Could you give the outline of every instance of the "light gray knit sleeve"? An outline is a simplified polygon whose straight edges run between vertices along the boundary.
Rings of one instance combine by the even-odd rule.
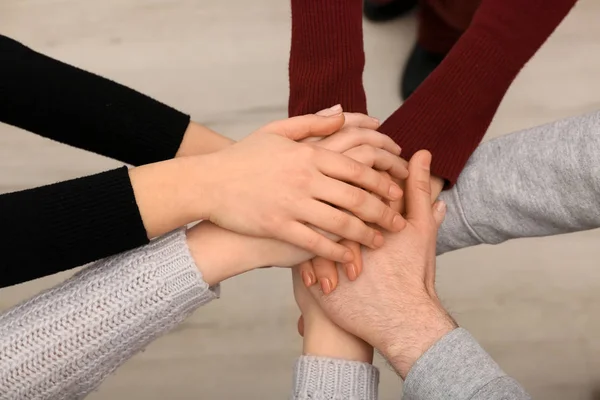
[[[465,329],[458,328],[446,335],[419,358],[409,372],[404,383],[404,400],[440,400],[444,399],[461,400],[527,400],[531,398],[516,381],[505,374],[489,355]]]
[[[449,205],[446,218],[439,231],[437,246],[438,254],[483,243],[496,244],[515,238],[546,236],[592,229],[600,227],[600,116],[600,111],[567,119],[507,135],[482,144],[473,154],[454,187],[439,196]]]
[[[293,391],[290,400],[376,400],[378,396],[379,372],[377,368],[368,363],[313,356],[301,356],[296,362],[294,373]]]
[[[154,241],[146,246],[94,263],[63,283],[40,294],[0,315],[0,400],[29,399],[80,399],[98,386],[105,377],[151,342],[180,323],[198,307],[216,298],[218,294],[205,283],[195,265],[188,248],[184,230],[178,230]]]

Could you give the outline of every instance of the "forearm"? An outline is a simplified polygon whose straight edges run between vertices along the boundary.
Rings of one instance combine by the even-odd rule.
[[[420,357],[412,367],[405,380],[403,398],[407,400],[434,400],[438,399],[493,400],[509,399],[514,400],[531,399],[524,390],[515,380],[507,376],[470,334],[465,329],[457,328],[443,337]]]
[[[119,169],[33,189],[0,195],[0,224],[6,232],[1,245],[4,255],[0,276],[0,287],[9,286],[66,270],[146,244],[148,240],[136,203],[127,168]]]
[[[448,204],[446,218],[439,231],[437,245],[438,254],[483,243],[496,244],[515,238],[545,236],[592,229],[600,227],[600,177],[597,166],[597,160],[600,153],[600,111],[521,131],[492,140],[481,145],[469,160],[455,187],[441,194],[440,198]]]
[[[559,24],[574,4],[576,0],[562,0],[522,2],[518,0],[505,1],[484,0],[476,13],[472,23],[441,64],[395,113],[382,124],[380,130],[393,138],[403,148],[403,156],[407,159],[420,149],[428,149],[433,155],[432,172],[453,184],[485,133],[503,97],[518,73]]]
[[[291,46],[289,68],[290,89],[289,104],[289,117],[317,112],[336,104],[341,104],[345,112],[367,113],[366,98],[362,82],[365,59],[363,41],[362,16],[362,0],[291,0],[292,20]]]
[[[214,151],[228,144],[228,139],[190,121],[189,116],[134,90],[107,79],[43,55],[7,37],[0,35],[0,59],[3,75],[0,81],[0,121],[22,128],[54,140],[134,165],[141,165],[172,158],[176,155],[202,154]]]
[[[181,322],[195,309],[218,296],[205,281],[187,247],[185,231],[179,230],[138,249],[93,264],[63,283],[0,315],[0,399],[28,398],[47,399],[62,399],[81,398],[98,386],[102,380],[128,359]]]

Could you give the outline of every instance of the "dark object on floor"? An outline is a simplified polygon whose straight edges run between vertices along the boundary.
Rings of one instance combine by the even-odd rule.
[[[442,61],[446,55],[430,52],[426,50],[418,44],[415,44],[403,71],[401,79],[401,88],[400,93],[403,100],[406,100],[429,75]]]
[[[364,10],[363,8],[364,16],[369,20],[375,22],[382,22],[391,20],[406,14],[416,7],[418,0],[393,0],[384,4],[379,4],[372,0],[364,0]]]

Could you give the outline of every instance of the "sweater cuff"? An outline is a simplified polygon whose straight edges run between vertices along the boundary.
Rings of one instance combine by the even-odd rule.
[[[311,356],[301,356],[295,364],[292,400],[376,400],[378,395],[379,373],[378,369],[369,363],[330,358]]]
[[[404,385],[404,398],[408,400],[413,399],[453,399],[457,400],[470,399],[487,384],[506,375],[489,355],[465,329],[458,328],[446,335],[417,360],[409,372]]]

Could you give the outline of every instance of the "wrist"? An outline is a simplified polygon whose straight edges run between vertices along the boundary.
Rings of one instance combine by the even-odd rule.
[[[205,154],[215,152],[227,147],[236,142],[210,129],[192,121],[191,120],[185,132],[181,143],[175,157],[184,157]]]
[[[369,363],[373,362],[373,347],[361,339],[347,332],[335,324],[325,316],[317,316],[311,313],[306,313],[304,316],[304,329],[303,354],[308,355]]]
[[[162,235],[196,220],[194,208],[201,207],[201,202],[194,200],[193,186],[189,184],[190,180],[190,171],[188,167],[189,159],[174,159],[145,165],[128,170],[137,205],[149,239]]]
[[[205,282],[212,286],[237,275],[247,272],[257,267],[255,260],[251,255],[254,247],[251,238],[223,229],[207,221],[203,221],[187,231],[186,235],[188,247],[197,267],[202,274]]]
[[[383,340],[383,344],[377,347],[391,364],[399,375],[404,379],[416,361],[430,348],[443,337],[457,327],[455,322],[439,304],[433,301],[429,301],[414,308],[414,313],[411,313],[411,319],[404,316],[396,320],[393,316],[390,318],[391,326],[397,327],[389,330],[389,337]]]

